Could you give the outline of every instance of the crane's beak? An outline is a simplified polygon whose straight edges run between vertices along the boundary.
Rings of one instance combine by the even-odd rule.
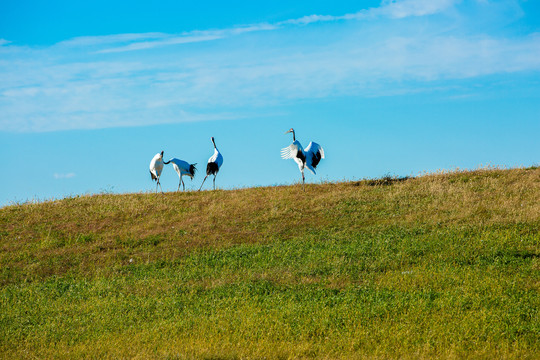
[[[290,130],[287,131],[283,134],[291,133],[292,132],[291,128]]]

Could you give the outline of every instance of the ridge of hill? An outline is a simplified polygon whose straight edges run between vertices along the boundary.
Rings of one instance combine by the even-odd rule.
[[[238,358],[441,358],[470,357],[539,358],[540,346],[540,167],[526,169],[458,171],[411,178],[393,178],[307,185],[304,193],[299,185],[220,191],[80,196],[44,203],[13,205],[0,209],[0,358],[63,357],[112,357],[233,359]]]

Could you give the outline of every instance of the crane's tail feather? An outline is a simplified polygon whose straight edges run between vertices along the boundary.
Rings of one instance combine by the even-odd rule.
[[[192,178],[194,177],[197,170],[196,165],[198,164],[196,163],[192,164],[190,164],[189,173],[190,173]]]
[[[157,178],[154,174],[154,172],[153,174],[151,170],[150,173],[152,181],[153,180],[157,180]]]
[[[208,162],[206,172],[207,176],[210,175],[215,175],[218,173],[219,169],[219,167],[217,163],[215,162]]]
[[[323,157],[324,159],[324,152],[322,152],[322,148],[320,148],[320,150],[313,154],[311,160],[311,166],[315,169],[321,160]]]

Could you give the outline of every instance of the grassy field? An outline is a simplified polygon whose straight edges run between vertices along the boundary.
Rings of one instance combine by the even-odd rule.
[[[307,185],[304,193],[299,185],[206,192],[80,196],[52,202],[8,206],[0,209],[0,358],[81,358],[245,359],[458,358],[495,358],[540,359],[540,167],[523,169],[501,170],[496,169],[428,175],[409,179],[386,179]]]

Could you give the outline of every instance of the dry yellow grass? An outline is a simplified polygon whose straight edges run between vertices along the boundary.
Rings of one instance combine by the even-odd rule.
[[[9,206],[0,210],[0,218],[2,242],[1,264],[7,264],[22,271],[23,276],[42,277],[62,274],[76,266],[81,272],[92,272],[129,261],[134,258],[150,261],[161,259],[171,260],[200,247],[222,248],[236,244],[257,243],[290,238],[321,229],[339,234],[376,226],[394,225],[399,226],[457,226],[469,224],[481,225],[537,222],[540,217],[540,168],[525,169],[464,171],[429,175],[395,182],[391,186],[379,185],[372,181],[365,181],[308,185],[304,193],[299,186],[264,187],[240,190],[155,194],[98,195],[74,197],[50,202]],[[41,262],[45,259],[55,258],[54,262]],[[2,278],[4,283],[14,279]],[[149,252],[146,245],[153,245]]]

